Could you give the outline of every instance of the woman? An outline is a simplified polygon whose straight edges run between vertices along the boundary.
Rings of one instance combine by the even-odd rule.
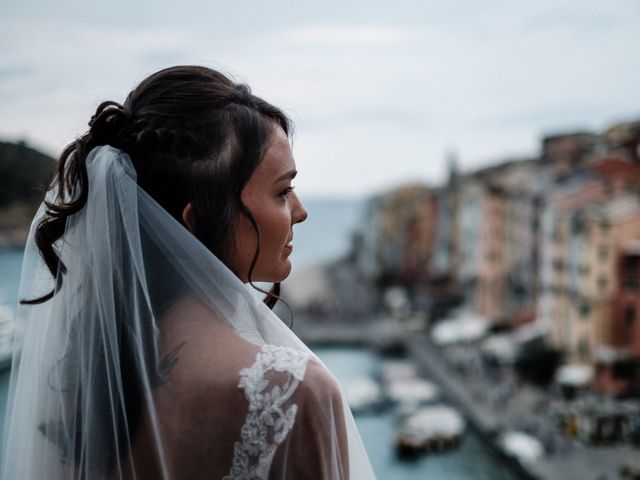
[[[34,220],[24,259],[15,353],[2,464],[5,479],[365,479],[374,477],[351,415],[336,382],[323,365],[270,310],[278,299],[279,283],[289,275],[293,227],[308,215],[290,185],[296,171],[288,140],[291,124],[281,111],[219,73],[203,67],[174,67],[155,73],[141,83],[122,104],[104,102],[91,120],[89,131],[62,153],[50,191]],[[245,285],[258,280],[276,283],[263,302],[257,301]]]

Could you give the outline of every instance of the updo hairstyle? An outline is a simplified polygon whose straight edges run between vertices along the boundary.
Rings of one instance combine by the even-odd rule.
[[[53,247],[55,242],[62,237],[68,217],[80,211],[86,203],[89,189],[86,160],[91,149],[103,145],[110,145],[129,154],[137,174],[138,184],[179,222],[183,223],[182,213],[187,204],[191,202],[195,221],[193,234],[224,263],[233,253],[235,247],[232,235],[239,214],[246,215],[260,238],[255,218],[241,200],[241,192],[265,154],[275,128],[280,127],[289,136],[291,128],[290,120],[281,110],[252,94],[248,86],[236,83],[217,71],[199,66],[178,66],[161,70],[141,82],[128,96],[123,105],[109,100],[99,105],[86,133],[65,148],[60,157],[50,188],[58,187],[57,201],[47,203],[47,214],[37,228],[35,241],[52,275],[67,271]],[[280,285],[276,283],[264,302],[271,307],[276,303]],[[259,243],[249,270],[249,282],[259,254]],[[43,297],[23,303],[41,303],[55,295],[53,291]]]

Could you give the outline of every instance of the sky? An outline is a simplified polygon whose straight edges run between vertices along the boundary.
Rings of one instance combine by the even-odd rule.
[[[101,100],[121,100],[142,79],[162,67],[179,64],[201,64],[216,68],[250,85],[254,93],[283,108],[295,122],[294,152],[299,173],[295,186],[302,197],[362,197],[407,183],[421,182],[436,186],[446,178],[447,158],[454,157],[464,172],[503,160],[537,155],[543,135],[581,130],[600,131],[617,122],[640,119],[640,3],[636,0],[539,0],[525,3],[502,0],[338,1],[170,1],[2,0],[0,7],[0,139],[24,140],[53,155],[85,129],[88,120]]]

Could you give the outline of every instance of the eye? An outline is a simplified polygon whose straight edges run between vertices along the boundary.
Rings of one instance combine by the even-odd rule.
[[[293,191],[295,187],[291,186],[289,186],[283,190],[278,194],[281,198],[286,199],[288,194]]]

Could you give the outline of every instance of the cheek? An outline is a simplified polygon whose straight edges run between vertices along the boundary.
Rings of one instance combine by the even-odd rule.
[[[279,206],[264,206],[251,210],[260,231],[260,255],[252,276],[253,280],[274,282],[284,280],[288,275],[291,268],[285,253],[285,246],[290,238],[291,230],[291,218],[287,209]],[[244,249],[245,264],[247,269],[255,252],[256,242],[256,233],[251,229],[251,243],[247,242]],[[248,221],[246,223],[251,227]]]
[[[250,222],[244,218],[238,218],[235,226],[232,240],[233,248],[229,256],[225,259],[225,263],[237,274],[245,274],[250,263],[257,246],[257,240],[255,232]]]
[[[262,212],[256,219],[260,229],[262,239],[264,244],[260,247],[271,248],[281,248],[286,244],[290,234],[290,230],[291,222],[290,217],[285,209],[278,209],[268,212]]]
[[[242,215],[237,223],[235,232],[236,238],[235,236],[236,249],[243,250],[255,249],[257,242],[257,235],[251,222]]]

